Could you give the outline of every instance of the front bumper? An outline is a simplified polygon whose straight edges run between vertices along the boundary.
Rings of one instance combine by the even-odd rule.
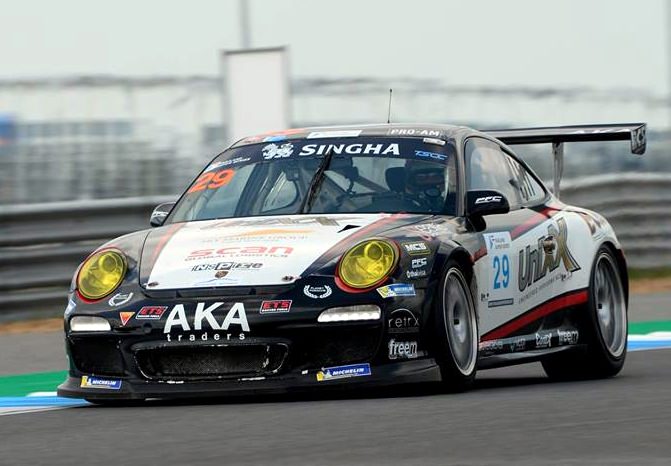
[[[376,294],[342,295],[326,299],[310,299],[295,294],[255,296],[198,297],[162,299],[136,293],[136,300],[115,308],[79,302],[66,314],[66,348],[70,361],[69,377],[58,389],[59,396],[93,399],[134,399],[203,396],[250,392],[282,392],[312,388],[381,385],[414,381],[436,380],[439,374],[435,361],[429,357],[427,339],[423,334],[426,301],[423,290],[418,289],[416,296],[382,298]],[[358,304],[376,304],[382,309],[382,319],[375,321],[318,323],[317,317],[324,309]],[[110,322],[112,329],[106,332],[72,332],[67,322],[76,315],[102,316]],[[366,365],[367,374],[326,380],[317,376],[326,369],[350,365]],[[263,301],[292,299],[291,311],[268,314],[262,311]],[[159,318],[139,319],[139,310],[147,306],[164,307],[164,313]],[[203,311],[218,303],[210,318]],[[83,383],[83,377],[96,381],[97,385]],[[241,358],[231,358],[230,351],[239,353]],[[253,354],[264,347],[268,354]]]

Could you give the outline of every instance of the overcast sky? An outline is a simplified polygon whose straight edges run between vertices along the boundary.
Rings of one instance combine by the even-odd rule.
[[[450,1],[432,0],[249,0],[253,47],[286,45],[290,47],[292,72],[294,76],[424,77],[445,79],[446,83],[548,86],[584,85],[599,88],[632,87],[660,94],[668,92],[667,29],[668,14],[665,0],[504,0]],[[132,75],[173,74],[215,74],[218,70],[217,50],[241,47],[237,0],[56,0],[14,0],[3,2],[1,9],[0,78],[66,75],[78,73],[110,73]]]

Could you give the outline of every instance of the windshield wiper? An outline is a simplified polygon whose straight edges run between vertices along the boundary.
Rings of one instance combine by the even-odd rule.
[[[309,186],[306,198],[305,198],[298,213],[306,213],[310,211],[314,199],[313,198],[315,194],[319,189],[325,177],[325,173],[329,166],[332,158],[332,147],[329,147],[322,160],[318,169]]]

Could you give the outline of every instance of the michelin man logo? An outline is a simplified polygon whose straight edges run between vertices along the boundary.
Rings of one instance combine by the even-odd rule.
[[[285,158],[291,156],[293,153],[294,148],[292,143],[286,143],[278,146],[277,144],[272,143],[267,145],[262,149],[263,157],[267,160],[277,158]]]

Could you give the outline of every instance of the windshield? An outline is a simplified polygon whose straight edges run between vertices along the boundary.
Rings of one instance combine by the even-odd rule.
[[[453,141],[441,145],[418,138],[371,138],[305,139],[248,145],[231,149],[221,154],[200,174],[177,204],[168,220],[170,223],[187,221],[239,217],[309,213],[402,213],[454,214],[456,194],[456,179]]]

